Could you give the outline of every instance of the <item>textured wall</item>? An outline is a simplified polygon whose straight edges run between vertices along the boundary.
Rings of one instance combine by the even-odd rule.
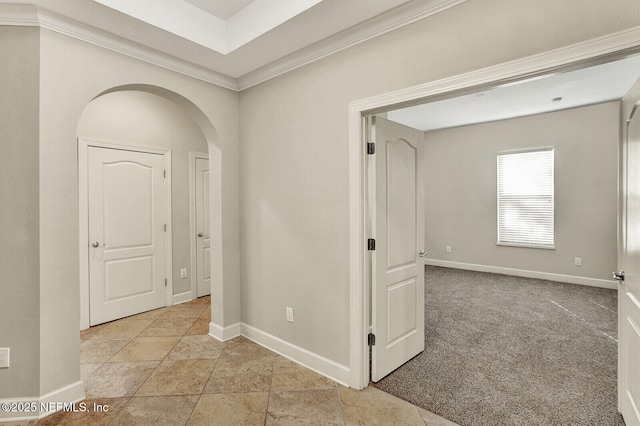
[[[609,280],[610,274],[617,266],[617,214],[618,154],[620,127],[619,101],[604,104],[521,118],[430,132],[425,133],[425,158],[427,179],[425,240],[430,259],[500,267]],[[553,147],[555,160],[555,250],[497,246],[496,154],[501,151],[542,148]],[[582,266],[574,266],[574,257],[582,258]],[[445,246],[452,246],[452,253],[445,253]]]
[[[38,147],[39,51],[39,28],[26,28],[0,27],[0,142],[2,153],[0,160],[0,325],[0,347],[10,347],[10,369],[0,369],[0,399],[11,396],[30,396],[38,393],[39,373],[38,355],[39,349],[39,291],[40,271],[39,260]]]
[[[472,0],[410,25],[338,53],[241,92],[240,108],[242,239],[242,320],[248,324],[343,365],[349,365],[349,283],[348,106],[349,102],[543,52],[635,26],[640,22],[640,9],[635,0],[608,1],[604,0],[591,1],[588,8],[579,0],[558,1],[554,0]],[[286,323],[285,305],[296,308],[296,323]]]

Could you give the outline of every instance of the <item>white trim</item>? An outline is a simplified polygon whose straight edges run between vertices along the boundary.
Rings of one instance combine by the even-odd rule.
[[[362,137],[362,117],[369,112],[381,112],[401,103],[433,99],[444,94],[450,95],[475,90],[481,87],[493,87],[563,69],[590,65],[599,61],[604,57],[621,56],[628,52],[640,50],[640,26],[630,29],[532,56],[388,93],[349,103],[349,217],[350,229],[349,233],[350,297],[350,387],[361,389],[367,386],[369,369],[367,343],[365,338],[368,328],[369,306],[365,298],[367,291],[366,271],[365,212],[365,183],[364,155]]]
[[[209,336],[210,336],[222,342],[225,342],[241,335],[241,323],[239,322],[226,327],[221,326],[210,321],[209,328]]]
[[[171,149],[166,147],[139,145],[132,145],[125,142],[110,141],[92,138],[78,137],[78,194],[79,216],[79,253],[80,317],[80,330],[90,328],[89,297],[89,264],[87,252],[88,244],[88,181],[87,158],[89,146],[150,153],[164,155],[164,167],[167,173],[165,181],[165,216],[167,228],[165,235],[165,274],[167,281],[165,293],[165,306],[173,305],[172,250],[172,224],[171,187]]]
[[[188,291],[173,295],[172,298],[172,305],[175,305],[188,302],[192,300],[193,300],[192,294],[191,290],[188,290]]]
[[[236,78],[207,68],[159,51],[145,47],[112,34],[108,34],[89,26],[53,12],[42,7],[29,4],[0,4],[0,26],[37,26],[141,61],[234,91],[241,91],[268,80],[346,49],[460,4],[469,0],[431,0],[427,5],[423,2],[408,2],[389,11],[324,39]]]
[[[0,423],[9,422],[21,422],[41,419],[55,412],[55,410],[41,410],[43,403],[50,407],[54,407],[56,403],[76,403],[85,399],[84,387],[82,381],[78,381],[64,386],[39,397],[12,398],[0,399],[0,404],[15,402],[29,404],[36,404],[36,410],[32,416],[25,416],[25,411],[17,412],[6,412],[0,409]]]
[[[349,367],[343,365],[321,356],[298,346],[294,345],[279,338],[249,325],[241,323],[242,335],[248,339],[278,354],[334,381],[344,386],[348,386],[350,375]]]
[[[425,2],[410,2],[406,3],[378,16],[333,35],[304,48],[255,70],[247,73],[237,78],[238,86],[237,91],[241,91],[321,59],[417,21],[463,3],[469,0],[432,0],[425,8]]]
[[[424,263],[427,265],[466,270],[492,273],[522,277],[539,279],[595,287],[617,290],[618,286],[616,281],[585,277],[560,274],[546,272],[525,270],[494,266],[464,263],[432,259],[426,259]]]
[[[195,164],[197,158],[209,160],[209,153],[189,151],[189,200],[190,234],[190,282],[192,297],[192,299],[197,299],[197,239],[196,235],[197,231],[196,226],[196,211],[195,207],[196,197],[195,191],[196,183],[196,168]]]
[[[15,4],[0,4],[0,26],[26,26],[33,27],[37,26],[68,37],[84,42],[184,75],[231,90],[238,91],[236,79],[230,76],[199,66],[187,61],[124,39],[116,35],[108,34],[87,25],[75,21],[47,10],[41,7],[28,4],[21,5]]]

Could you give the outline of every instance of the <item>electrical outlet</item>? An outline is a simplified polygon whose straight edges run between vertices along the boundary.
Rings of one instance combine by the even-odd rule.
[[[181,274],[180,277],[184,279],[185,278],[187,278],[187,270],[188,269],[185,268],[181,269],[180,274]]]
[[[0,368],[8,368],[10,364],[9,362],[10,356],[10,348],[0,348]]]
[[[447,253],[451,253],[452,251],[452,250],[451,246],[446,246],[446,251]]]
[[[577,257],[575,257],[574,260],[574,265],[577,266],[581,266],[582,264],[581,258]]]
[[[291,307],[286,307],[286,318],[288,322],[294,322],[294,317],[293,308]]]

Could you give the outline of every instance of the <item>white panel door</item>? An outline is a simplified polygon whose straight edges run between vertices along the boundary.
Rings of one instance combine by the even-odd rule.
[[[88,153],[89,269],[90,324],[94,325],[164,306],[165,302],[165,222],[164,163],[163,155],[96,147],[88,147]]]
[[[210,176],[209,169],[209,160],[202,158],[196,158],[196,174],[195,191],[197,240],[196,245],[196,278],[197,297],[202,297],[211,293],[211,265],[210,258],[211,254],[210,243],[210,215],[209,180]]]
[[[375,187],[370,193],[372,197],[372,231],[377,245],[372,253],[372,331],[375,336],[375,344],[372,348],[372,381],[378,381],[407,361],[424,350],[424,264],[419,254],[422,250],[424,238],[424,205],[423,200],[424,188],[422,144],[424,136],[422,132],[374,116],[371,131],[375,144],[373,172],[369,176]]]
[[[640,111],[637,111],[627,125],[626,137],[623,143],[623,206],[622,252],[620,265],[624,272],[624,281],[620,281],[618,296],[618,332],[619,336],[618,391],[618,406],[627,426],[640,426]],[[633,107],[640,99],[625,99],[624,104],[627,118]]]

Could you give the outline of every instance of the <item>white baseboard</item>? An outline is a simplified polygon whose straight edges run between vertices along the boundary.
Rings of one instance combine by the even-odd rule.
[[[4,406],[5,403],[11,404],[16,403],[21,404],[20,410],[10,411],[0,410],[0,423],[11,422],[22,422],[40,419],[63,409],[70,410],[74,408],[79,411],[80,408],[77,403],[85,399],[84,387],[82,381],[78,381],[39,397],[30,397],[18,398],[0,399],[0,404]],[[24,410],[28,407],[29,411]],[[72,404],[76,404],[75,408]]]
[[[174,305],[188,302],[189,301],[193,300],[193,294],[191,290],[185,292],[173,295],[172,298],[172,304]]]
[[[311,370],[347,387],[350,380],[350,368],[309,351],[287,342],[277,337],[246,324],[242,323],[242,335],[256,343],[293,361]]]
[[[241,335],[241,323],[236,323],[226,327],[221,326],[210,321],[209,328],[209,335],[222,342],[224,342],[239,336]]]
[[[616,281],[612,280],[607,280],[576,276],[525,270],[474,264],[447,261],[431,259],[426,259],[424,264],[428,265],[483,272],[487,272],[508,275],[530,278],[542,279],[552,281],[568,283],[617,290],[618,286]]]

